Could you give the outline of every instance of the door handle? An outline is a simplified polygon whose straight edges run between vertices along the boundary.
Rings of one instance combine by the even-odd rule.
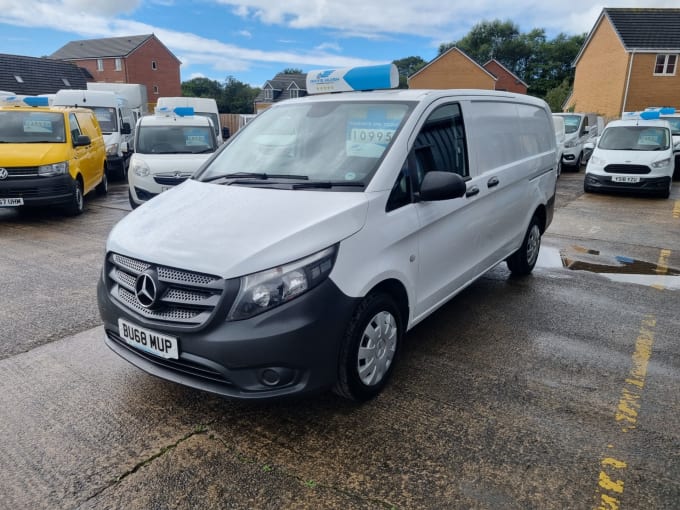
[[[465,197],[468,198],[477,195],[479,192],[479,188],[476,186],[474,186],[467,190]]]
[[[491,188],[496,186],[499,184],[499,180],[497,177],[493,177],[489,179],[487,183],[488,188]]]

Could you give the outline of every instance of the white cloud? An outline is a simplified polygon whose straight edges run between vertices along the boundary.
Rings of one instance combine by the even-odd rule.
[[[342,51],[342,49],[339,44],[336,43],[326,42],[315,47],[315,50],[320,51],[330,50],[333,51],[338,52],[338,53]]]
[[[189,77],[190,81],[191,79],[200,78],[205,78],[205,75],[202,73],[191,73]]]
[[[238,33],[236,34],[249,39],[252,38],[252,34],[250,31],[246,30],[241,30],[235,33]]]
[[[640,0],[611,0],[605,3],[593,4],[592,0],[516,0],[512,2],[500,2],[496,0],[450,0],[446,3],[439,0],[420,0],[416,2],[408,0],[314,0],[289,0],[285,2],[278,0],[213,0],[218,3],[229,7],[239,16],[260,21],[267,24],[283,25],[293,28],[323,28],[336,30],[352,36],[384,34],[409,34],[450,41],[465,35],[474,24],[482,20],[509,19],[518,24],[524,30],[535,28],[544,28],[550,33],[564,32],[570,34],[578,34],[590,31],[602,7],[640,7]],[[655,7],[677,7],[679,0],[655,0]]]

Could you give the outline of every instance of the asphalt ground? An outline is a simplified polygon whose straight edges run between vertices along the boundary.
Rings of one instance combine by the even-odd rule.
[[[680,298],[680,185],[670,199],[582,194],[583,174],[566,173],[559,179],[556,216],[544,239],[540,261],[530,278],[514,279],[500,264],[408,334],[391,383],[377,399],[360,406],[328,394],[306,400],[253,404],[228,401],[151,377],[123,361],[105,347],[96,309],[94,286],[101,267],[106,233],[128,210],[125,186],[116,184],[107,198],[87,197],[85,215],[71,220],[43,210],[26,216],[0,210],[0,495],[0,508],[312,508],[538,508],[676,509],[680,500]]]

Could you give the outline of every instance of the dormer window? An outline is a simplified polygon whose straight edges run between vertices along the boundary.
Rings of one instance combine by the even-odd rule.
[[[290,90],[290,97],[293,98],[298,98],[299,96],[299,89],[295,88],[291,89]]]
[[[273,99],[273,89],[269,87],[268,87],[264,89],[264,99],[270,101],[274,100]]]
[[[674,76],[676,71],[678,56],[677,54],[658,54],[656,58],[655,66],[654,71],[654,75],[667,76]]]

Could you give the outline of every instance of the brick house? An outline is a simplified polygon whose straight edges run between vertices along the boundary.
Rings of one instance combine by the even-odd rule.
[[[148,98],[151,103],[155,103],[157,98],[163,96],[181,96],[180,60],[153,34],[145,35],[72,41],[52,54],[49,58],[70,62],[88,70],[96,82],[138,83],[146,85]]]
[[[294,73],[279,73],[273,79],[266,81],[260,92],[254,100],[254,110],[255,114],[259,113],[270,107],[273,103],[292,98],[302,97],[307,95],[306,84],[306,74]]]
[[[440,55],[406,79],[410,89],[447,89],[454,88],[495,90],[497,77],[476,62],[460,49],[455,46]]]
[[[650,106],[672,106],[680,110],[680,74],[678,70],[680,55],[680,9],[632,8],[604,8],[574,61],[575,77],[572,94],[565,103],[565,109],[596,112],[608,118],[619,118],[624,111],[638,111]]]
[[[0,54],[0,90],[22,95],[54,94],[61,89],[84,89],[88,80],[92,78],[88,72],[71,63],[51,60],[52,59],[4,54]]]
[[[502,64],[495,59],[491,59],[483,65],[484,68],[498,79],[495,84],[495,90],[502,91],[506,91],[524,94],[527,94],[528,85],[522,80]]]

